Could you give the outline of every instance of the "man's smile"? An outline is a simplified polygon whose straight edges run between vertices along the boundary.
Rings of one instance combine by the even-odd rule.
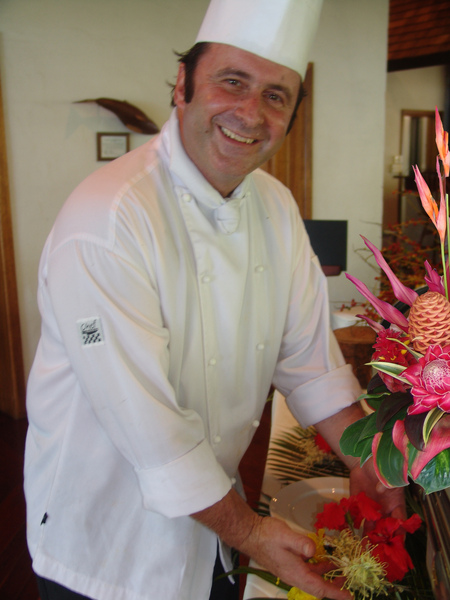
[[[233,132],[227,128],[223,126],[219,126],[223,134],[227,137],[237,141],[240,142],[247,144],[252,144],[257,140],[253,138],[249,138],[241,136]]]

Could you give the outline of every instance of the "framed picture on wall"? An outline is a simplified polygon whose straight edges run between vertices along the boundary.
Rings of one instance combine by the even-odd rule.
[[[97,161],[110,161],[121,156],[129,151],[129,133],[97,132]]]

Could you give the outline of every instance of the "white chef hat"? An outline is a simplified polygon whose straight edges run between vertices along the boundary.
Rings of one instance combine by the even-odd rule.
[[[232,45],[294,70],[304,78],[308,62],[309,52],[316,33],[322,4],[322,0],[211,0],[211,1],[195,42],[214,42]]]

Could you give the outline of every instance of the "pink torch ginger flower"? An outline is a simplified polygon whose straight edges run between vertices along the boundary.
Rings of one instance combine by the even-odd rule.
[[[412,354],[407,351],[404,346],[392,339],[393,338],[409,343],[409,339],[399,332],[392,329],[385,329],[378,334],[377,339],[373,347],[375,351],[372,357],[372,361],[380,361],[392,363],[407,367],[416,362]],[[403,392],[407,390],[409,386],[404,383],[385,373],[379,372],[380,377],[391,392]]]
[[[428,411],[437,407],[446,412],[450,412],[450,345],[443,347],[435,345],[428,348],[424,357],[420,358],[418,362],[410,366],[401,375],[410,382],[412,386],[411,392],[414,399],[414,403],[408,410],[408,414],[419,414]]]

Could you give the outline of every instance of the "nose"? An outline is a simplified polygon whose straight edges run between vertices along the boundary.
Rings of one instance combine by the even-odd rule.
[[[254,128],[260,125],[264,122],[264,111],[263,100],[259,94],[253,93],[255,94],[250,93],[240,98],[235,111],[236,116],[239,117],[244,125],[250,128]]]

